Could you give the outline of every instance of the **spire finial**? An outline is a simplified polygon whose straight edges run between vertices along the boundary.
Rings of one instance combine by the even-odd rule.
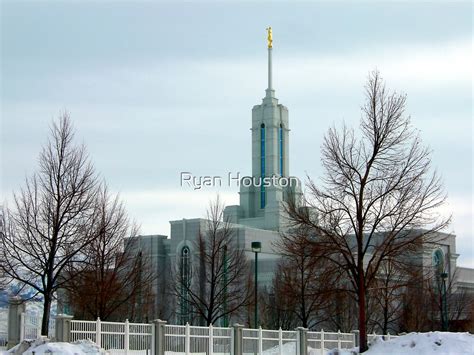
[[[272,43],[273,39],[272,38],[272,28],[270,25],[267,29],[266,27],[267,32],[268,48],[272,48]]]
[[[266,91],[266,97],[274,97],[274,91],[272,85],[272,44],[273,40],[272,33],[272,29],[270,25],[267,29],[266,27],[267,32],[268,48],[268,87]]]

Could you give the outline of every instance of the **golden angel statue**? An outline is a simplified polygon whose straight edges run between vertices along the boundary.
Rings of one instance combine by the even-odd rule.
[[[272,40],[273,42],[272,35],[272,29],[273,28],[269,27],[266,29],[268,33],[268,38],[267,36],[268,42],[268,48],[272,48]]]

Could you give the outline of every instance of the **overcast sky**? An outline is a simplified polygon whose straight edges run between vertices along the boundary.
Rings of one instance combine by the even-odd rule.
[[[1,63],[2,162],[1,201],[10,201],[12,192],[22,186],[24,177],[36,171],[39,151],[47,138],[49,126],[62,110],[69,111],[76,128],[78,141],[86,144],[96,168],[114,191],[119,192],[133,218],[139,223],[143,234],[169,234],[169,220],[204,216],[207,203],[218,191],[229,205],[238,203],[238,187],[194,191],[180,186],[180,172],[187,171],[197,175],[225,175],[232,173],[251,174],[251,107],[261,102],[266,86],[266,26],[273,26],[274,87],[279,101],[290,109],[290,173],[303,178],[307,174],[317,180],[323,173],[320,162],[320,148],[324,134],[331,125],[345,124],[357,127],[364,98],[363,89],[369,71],[378,69],[391,89],[408,94],[407,111],[424,141],[432,150],[433,166],[442,174],[449,199],[445,213],[454,213],[450,231],[456,233],[459,264],[474,267],[473,226],[472,62],[472,2],[365,2],[310,3],[230,2],[143,2],[41,1],[33,2],[1,1],[2,46]]]

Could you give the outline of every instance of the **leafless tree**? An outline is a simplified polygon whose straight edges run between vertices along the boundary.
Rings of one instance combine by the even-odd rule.
[[[400,257],[396,259],[388,258],[381,263],[378,274],[368,289],[368,306],[371,310],[368,321],[370,331],[375,331],[378,327],[378,331],[385,335],[389,330],[396,331],[399,329],[398,323],[402,315],[403,305],[403,300],[408,288],[423,282],[423,273],[421,268],[411,264],[409,261]]]
[[[8,210],[4,205],[0,205],[0,238],[2,239],[4,238],[8,228],[9,228],[9,222],[7,217],[8,213]],[[0,290],[2,291],[6,289],[8,284],[10,280],[6,276],[4,272],[2,267],[0,265]],[[3,263],[3,260],[0,260],[0,264]]]
[[[448,322],[450,331],[468,331],[473,332],[474,316],[473,312],[474,308],[474,295],[465,289],[455,289],[455,282],[450,281],[447,291],[447,300]]]
[[[192,268],[189,261],[178,260],[179,265],[176,280],[175,292],[178,297],[182,315],[192,314],[207,325],[213,324],[221,318],[226,324],[230,316],[250,303],[252,289],[248,287],[249,275],[249,266],[243,247],[238,245],[237,235],[228,220],[224,220],[224,207],[221,203],[218,196],[216,201],[211,203],[207,212],[206,227],[200,232],[194,247],[196,253],[185,257],[194,259]]]
[[[473,318],[472,309],[474,302],[474,295],[460,286],[458,268],[451,273],[447,272],[448,278],[444,287],[443,282],[440,274],[449,270],[449,258],[441,265],[434,265],[430,268],[425,267],[425,271],[414,269],[411,274],[412,280],[407,284],[407,289],[402,296],[402,310],[399,325],[401,331],[422,331],[443,330],[443,317],[447,316],[447,326],[450,331],[468,331],[472,330]],[[443,307],[445,301],[447,307]],[[443,312],[447,313],[445,316]]]
[[[357,298],[359,315],[360,351],[367,350],[367,289],[376,277],[384,260],[416,251],[422,242],[426,244],[435,236],[437,231],[447,226],[450,218],[443,218],[437,212],[446,199],[439,176],[431,171],[430,151],[423,147],[419,137],[411,126],[409,117],[405,116],[405,96],[388,92],[378,72],[370,74],[366,90],[367,103],[363,106],[359,135],[345,126],[340,131],[332,127],[326,135],[322,149],[322,164],[326,170],[321,187],[310,179],[308,183],[309,194],[305,197],[304,206],[309,208],[299,208],[293,203],[288,209],[294,224],[313,227],[318,238],[318,246],[326,249],[325,256],[345,271]]]
[[[41,333],[47,336],[51,304],[55,291],[66,283],[67,279],[64,275],[65,268],[72,262],[79,264],[83,257],[84,248],[94,239],[96,230],[95,199],[98,185],[97,178],[84,146],[75,146],[73,140],[74,134],[72,125],[68,115],[64,114],[60,118],[58,123],[53,123],[51,130],[51,138],[40,154],[39,163],[39,171],[25,181],[25,186],[14,197],[14,208],[8,215],[10,224],[1,242],[0,254],[2,271],[9,277],[34,290],[43,297],[44,306]]]
[[[137,228],[130,222],[123,204],[119,200],[118,196],[112,197],[104,183],[98,194],[96,210],[97,221],[96,226],[96,238],[83,250],[86,256],[85,265],[78,273],[72,264],[71,273],[76,273],[75,277],[70,277],[67,284],[68,298],[75,315],[88,319],[120,319],[141,320],[139,316],[146,313],[152,284],[157,276],[151,269],[150,263],[146,255],[133,245],[131,237],[136,236]]]
[[[282,291],[281,278],[281,268],[279,264],[274,274],[271,288],[265,288],[259,289],[259,318],[262,328],[271,329],[277,329],[281,328],[285,330],[291,330],[297,327],[299,322],[295,314],[296,303],[294,299]],[[248,313],[251,314],[253,310],[249,309]],[[248,324],[250,324],[250,317]]]
[[[286,306],[284,310],[293,312],[299,321],[299,325],[308,328],[313,328],[318,324],[324,320],[322,310],[328,306],[331,296],[335,291],[338,280],[339,279],[335,276],[339,274],[331,263],[319,253],[312,241],[312,237],[308,228],[300,226],[289,231],[281,234],[279,241],[274,244],[282,255],[279,267],[278,280],[275,289],[275,293],[278,297],[291,300]]]
[[[329,299],[329,305],[323,309],[324,329],[335,331],[350,332],[357,328],[357,303],[354,297],[352,290],[348,289],[348,284],[344,280],[340,280],[338,287]]]

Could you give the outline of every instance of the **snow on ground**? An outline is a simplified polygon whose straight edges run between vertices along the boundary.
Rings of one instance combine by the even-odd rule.
[[[93,354],[102,355],[107,353],[104,350],[99,348],[95,343],[89,340],[81,340],[71,343],[55,342],[51,342],[47,339],[39,339],[35,340],[26,340],[8,351],[3,352],[3,355],[21,355],[19,354],[28,355],[54,355],[52,354],[61,355],[88,355]]]
[[[388,341],[384,341],[380,338],[377,339],[366,354],[371,355],[387,354],[420,355],[442,354],[445,355],[474,355],[474,335],[467,333],[433,332],[427,333],[411,333]]]
[[[372,343],[369,349],[364,355],[457,355],[474,355],[474,335],[467,333],[435,332],[430,332],[426,333],[411,333],[385,341],[380,336]],[[327,353],[330,355],[348,355],[357,354],[356,349],[340,350],[335,349]]]
[[[412,333],[385,341],[380,336],[371,344],[370,349],[363,355],[474,355],[474,335],[467,333],[431,332],[427,333]],[[54,354],[59,355],[77,355],[94,354],[101,355],[110,353],[115,354],[113,350],[107,352],[100,348],[94,343],[89,340],[83,340],[72,343],[60,343],[50,342],[46,339],[24,341],[9,351],[2,353],[5,355],[21,354],[32,355]],[[340,350],[334,349],[327,352],[327,355],[354,355],[358,354],[357,349],[350,349]],[[282,354],[287,355],[294,355],[296,352],[296,344],[293,342],[283,344]],[[264,351],[262,355],[279,355],[279,350],[278,346]],[[308,355],[319,355],[321,350],[308,348]],[[183,353],[176,353],[166,352],[166,355],[177,355]]]
[[[282,354],[296,354],[296,342],[288,342],[282,345]],[[277,346],[263,351],[263,355],[278,355],[280,354],[279,350],[279,346]]]

